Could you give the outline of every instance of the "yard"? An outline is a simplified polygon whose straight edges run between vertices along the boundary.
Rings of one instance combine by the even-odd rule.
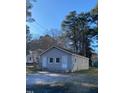
[[[27,72],[27,76],[26,80],[27,84],[26,84],[27,86],[26,91],[27,89],[27,93],[29,92],[32,93],[30,92],[37,93],[98,93],[98,69],[96,68],[91,68],[88,70],[84,70],[72,73],[68,73],[64,74],[54,73],[38,71],[33,69],[29,71],[29,68],[28,71],[30,72]]]

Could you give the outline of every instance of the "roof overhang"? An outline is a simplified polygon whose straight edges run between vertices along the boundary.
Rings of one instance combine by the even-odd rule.
[[[48,51],[53,48],[55,48],[65,52],[69,54],[73,54],[72,55],[74,54],[70,52],[63,49],[56,46],[52,46],[40,54],[40,56]]]

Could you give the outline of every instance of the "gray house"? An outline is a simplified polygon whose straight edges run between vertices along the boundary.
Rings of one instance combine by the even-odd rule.
[[[42,70],[50,71],[59,72],[71,72],[87,69],[89,69],[89,58],[75,54],[74,53],[69,51],[66,49],[54,46],[51,47],[42,53],[40,54],[39,65]]]

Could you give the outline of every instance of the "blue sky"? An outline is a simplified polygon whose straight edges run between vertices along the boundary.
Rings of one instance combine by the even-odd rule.
[[[46,31],[52,29],[56,29],[60,30],[61,28],[61,23],[62,21],[65,17],[70,11],[75,11],[73,10],[77,11],[77,13],[90,11],[90,10],[96,6],[97,2],[97,0],[37,0],[37,2],[33,3],[32,13],[32,17],[37,21],[33,23],[31,23],[29,24],[31,32],[31,35],[32,33],[34,37],[37,37],[41,35],[45,34]]]

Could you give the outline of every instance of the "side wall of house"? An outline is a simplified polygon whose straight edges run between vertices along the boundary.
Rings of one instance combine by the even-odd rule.
[[[82,70],[89,69],[89,59],[88,58],[76,55],[73,55],[73,59],[72,57],[73,63],[73,67],[72,72]]]
[[[49,50],[45,53],[40,56],[40,59],[39,64],[41,68],[41,69],[45,69],[51,71],[62,71],[66,72],[71,70],[72,66],[72,55],[58,49],[54,48],[53,48]],[[60,58],[60,63],[50,63],[48,62],[49,58]],[[67,67],[63,68],[62,65],[63,65],[62,62],[63,60],[62,59],[63,55],[65,57],[66,55],[67,61]],[[47,67],[43,67],[43,61],[45,57],[45,66]]]
[[[82,65],[83,69],[89,69],[89,58],[83,57],[83,67]]]

